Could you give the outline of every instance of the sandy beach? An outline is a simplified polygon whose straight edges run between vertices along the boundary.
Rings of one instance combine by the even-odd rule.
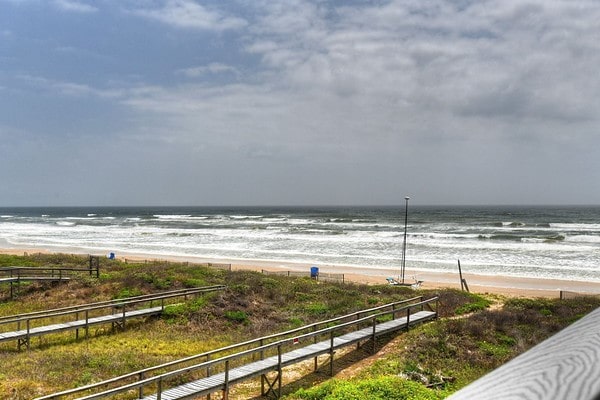
[[[492,276],[463,272],[463,277],[466,281],[471,292],[497,294],[509,296],[530,297],[560,297],[561,291],[600,295],[600,283],[596,282],[533,278]],[[249,261],[214,259],[206,259],[184,256],[162,256],[143,254],[131,254],[117,254],[117,258],[123,261],[156,260],[164,260],[176,262],[207,263],[226,263],[232,265],[232,270],[306,271],[310,271],[311,265],[307,264],[288,262],[248,260]],[[387,276],[399,280],[399,275],[391,275],[388,269],[367,268],[363,269],[351,266],[326,266],[319,265],[319,272],[344,274],[344,279],[349,282],[373,284],[385,284]],[[405,276],[405,283],[413,283],[417,280],[422,281],[421,287],[425,289],[432,289],[445,287],[454,288],[460,288],[460,281],[458,271],[454,273],[445,273],[406,269]],[[48,249],[28,248],[9,248],[0,250],[0,254],[11,254],[18,255],[38,253],[51,253]]]

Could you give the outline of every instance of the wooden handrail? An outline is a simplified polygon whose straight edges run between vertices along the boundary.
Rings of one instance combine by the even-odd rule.
[[[180,289],[173,291],[156,294],[152,294],[112,300],[62,308],[44,311],[33,312],[31,313],[4,317],[0,317],[0,325],[4,325],[12,323],[19,323],[23,321],[29,321],[73,314],[83,311],[91,311],[108,308],[123,307],[141,303],[148,302],[193,294],[209,292],[218,290],[222,290],[227,286],[223,285],[215,285],[211,286],[185,289]]]
[[[21,314],[6,316],[0,316],[0,325],[2,324],[24,320],[30,317],[49,317],[69,314],[78,311],[90,310],[102,308],[107,308],[113,306],[119,306],[123,304],[131,304],[161,299],[162,298],[176,297],[188,294],[193,294],[200,291],[206,291],[221,290],[225,288],[225,285],[213,285],[211,286],[193,288],[179,289],[172,291],[142,295],[119,299],[115,299],[60,308],[54,309],[44,310]]]
[[[330,335],[332,341],[334,332],[366,322],[376,324],[377,317],[392,315],[419,307],[438,301],[438,296],[423,301],[421,296],[360,311],[332,319],[311,324],[288,331],[259,338],[225,347],[167,363],[137,371],[107,380],[84,386],[37,398],[37,400],[44,400],[57,399],[62,397],[95,389],[135,377],[142,378],[140,380],[98,393],[78,398],[88,400],[101,398],[134,389],[140,389],[147,385],[160,382],[175,376],[181,375],[202,369],[206,369],[218,364],[228,363],[231,361],[240,358],[283,346],[293,344],[300,340],[326,334]],[[319,325],[327,324],[371,311],[375,311],[398,305],[398,304],[406,305],[386,311],[382,311],[353,320],[307,333],[298,336],[280,339],[272,343],[264,344],[265,339],[278,338],[309,329]],[[206,361],[160,374],[153,377],[143,378],[150,372],[174,366],[195,360],[202,357],[206,357]],[[210,360],[207,358],[211,355],[220,353],[260,342],[259,346]],[[411,304],[405,304],[415,300],[419,300],[419,302]]]
[[[558,400],[600,400],[600,339],[598,331],[600,324],[600,307],[585,316],[529,350],[516,357],[451,395],[448,399],[457,400],[491,400],[512,399],[535,400],[549,399]]]

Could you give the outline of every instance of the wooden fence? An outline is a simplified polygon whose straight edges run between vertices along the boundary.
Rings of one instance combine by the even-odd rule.
[[[42,281],[49,282],[60,282],[87,275],[98,278],[99,276],[99,262],[94,258],[90,257],[89,268],[79,267],[23,267],[19,266],[5,267],[0,268],[0,283],[10,284],[10,298],[13,298],[19,287],[22,282]]]
[[[281,271],[261,270],[262,273],[268,275],[274,275],[292,277],[311,277],[311,271]],[[344,283],[345,281],[345,277],[343,273],[331,273],[319,272],[315,277],[316,280],[321,281],[339,282]]]
[[[560,300],[569,299],[584,297],[600,297],[600,294],[596,293],[584,293],[569,291],[560,290]]]

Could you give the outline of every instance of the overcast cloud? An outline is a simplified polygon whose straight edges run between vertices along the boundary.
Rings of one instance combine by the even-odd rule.
[[[600,92],[600,6],[596,1],[520,0],[487,1],[447,0],[353,1],[255,0],[251,1],[137,0],[0,0],[0,206],[37,205],[248,205],[401,204],[406,194],[417,204],[600,204],[600,134],[599,130]]]

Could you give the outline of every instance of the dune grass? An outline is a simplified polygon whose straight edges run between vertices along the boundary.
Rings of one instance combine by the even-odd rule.
[[[0,343],[0,398],[27,399],[87,384],[242,341],[282,331],[359,310],[420,295],[440,294],[440,320],[416,328],[401,336],[396,347],[349,381],[332,381],[322,388],[292,393],[297,387],[289,386],[288,395],[295,399],[380,398],[387,388],[422,397],[397,397],[402,398],[441,398],[530,347],[598,306],[600,302],[594,299],[564,301],[541,299],[520,299],[506,300],[503,307],[489,311],[488,306],[499,299],[451,290],[429,292],[385,285],[366,285],[317,282],[307,278],[289,278],[248,271],[229,271],[184,263],[150,262],[126,263],[115,260],[102,260],[100,279],[87,276],[62,284],[32,284],[22,287],[17,298],[9,299],[6,285],[0,287],[0,315],[8,315],[203,285],[227,284],[227,290],[193,298],[169,307],[161,317],[148,318],[130,323],[125,331],[111,331],[109,327],[93,329],[89,339],[75,339],[72,332],[33,339],[30,351],[17,351],[15,343]],[[57,265],[87,266],[87,256],[36,255],[22,257],[0,255],[0,265],[52,266]],[[241,388],[237,398],[255,397],[257,392],[247,393]],[[306,385],[323,380],[323,376],[307,377]]]

